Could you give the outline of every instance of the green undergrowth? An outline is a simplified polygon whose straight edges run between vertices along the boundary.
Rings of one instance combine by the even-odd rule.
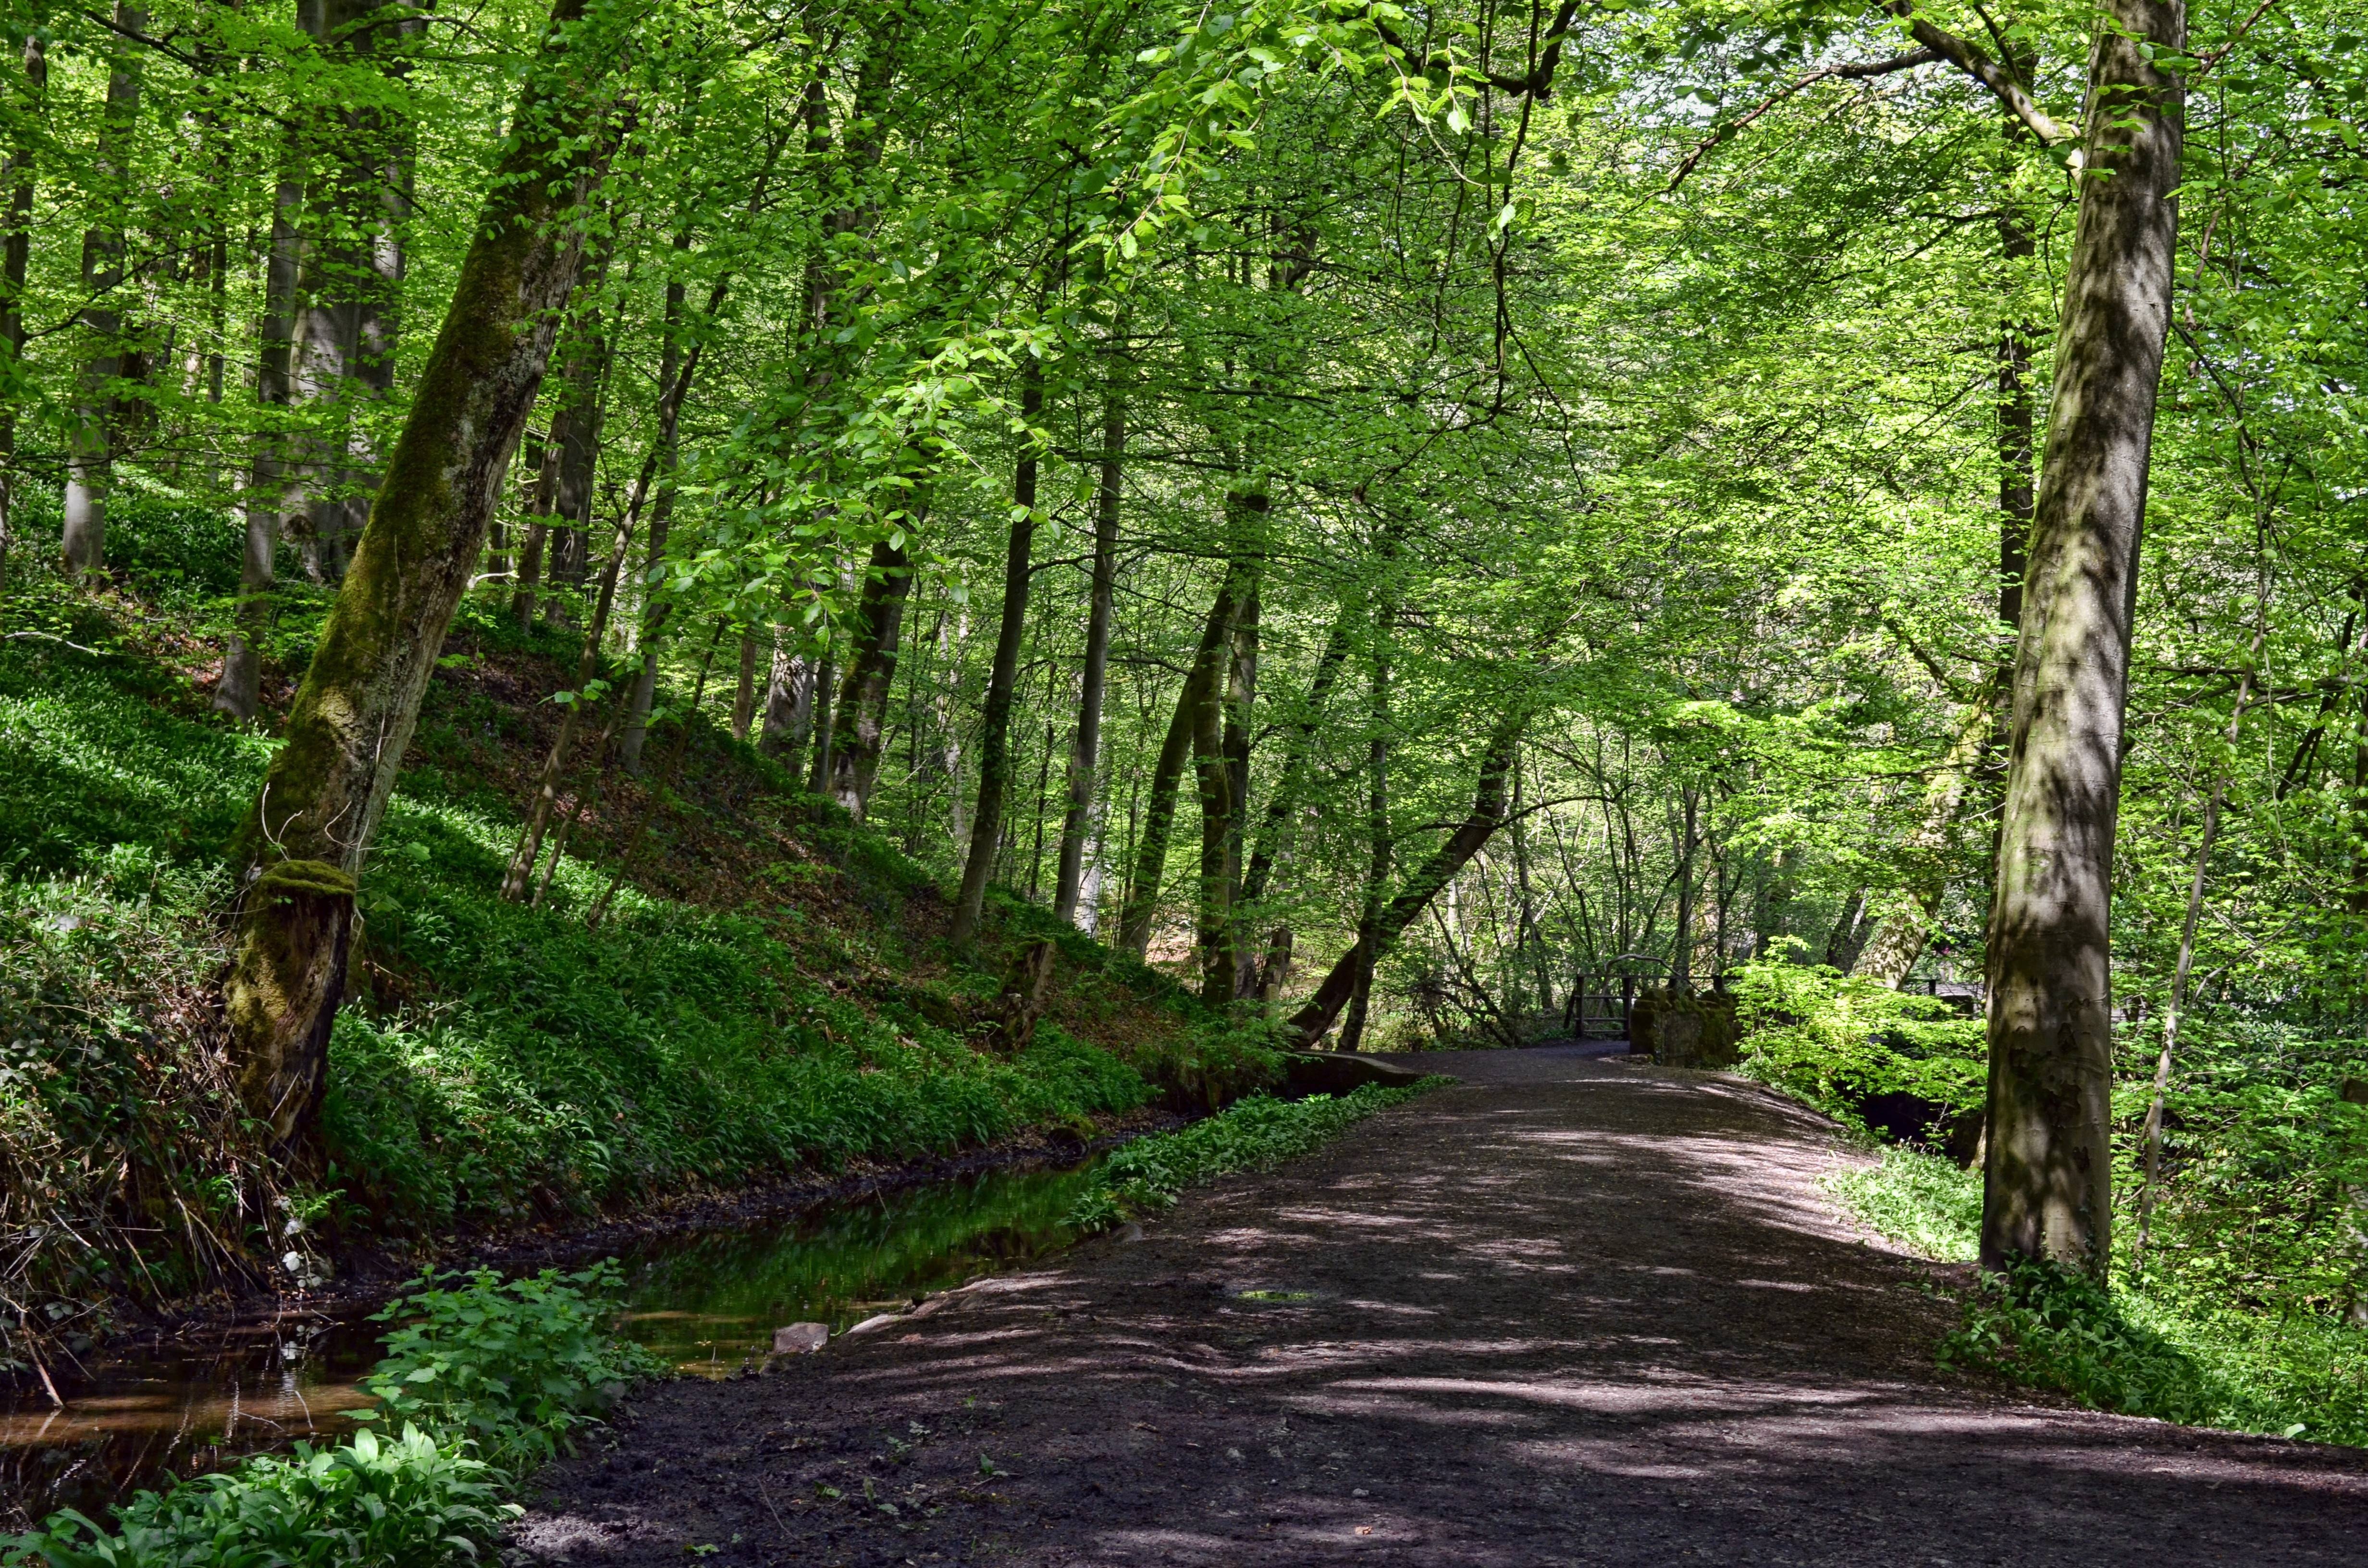
[[[613,1267],[561,1277],[554,1272],[505,1282],[487,1273],[408,1296],[379,1315],[395,1325],[365,1387],[378,1403],[364,1429],[335,1444],[297,1443],[291,1455],[249,1458],[234,1468],[133,1496],[105,1524],[71,1510],[0,1546],[0,1563],[47,1568],[425,1568],[457,1561],[477,1561],[521,1509],[505,1500],[529,1471],[569,1448],[577,1433],[598,1421],[630,1381],[662,1369],[646,1353],[607,1332],[615,1312]]]
[[[64,1339],[99,1327],[97,1302],[165,1301],[268,1276],[315,1278],[348,1246],[424,1247],[441,1235],[619,1210],[670,1194],[952,1152],[1042,1127],[1088,1128],[1156,1100],[1199,1108],[1272,1083],[1280,1062],[1261,1031],[1229,1028],[1162,978],[998,892],[977,960],[958,963],[905,911],[935,894],[925,873],[881,838],[808,797],[764,758],[702,728],[701,767],[680,778],[689,848],[647,856],[677,881],[630,879],[597,930],[585,920],[615,869],[597,852],[564,858],[541,908],[502,903],[497,889],[518,830],[517,803],[492,765],[529,750],[516,710],[484,697],[496,684],[439,679],[364,877],[355,964],[330,1046],[325,1173],[302,1187],[284,1183],[227,1090],[211,989],[224,961],[222,848],[258,787],[272,744],[211,713],[174,653],[177,625],[200,619],[217,585],[133,575],[133,591],[81,596],[37,575],[0,601],[7,623],[46,634],[0,642],[0,1225],[36,1241],[0,1260],[0,1363],[37,1353],[28,1326]],[[1017,1055],[987,1049],[972,1033],[1018,945],[1041,934],[1060,943],[1060,1006]],[[456,658],[550,658],[562,642],[480,606],[464,610]],[[702,848],[695,832],[713,801],[717,824]]]
[[[1731,974],[1743,1031],[1741,1071],[1855,1127],[1863,1128],[1861,1108],[1873,1096],[1906,1093],[1929,1102],[1943,1115],[1969,1112],[1981,1107],[1986,1088],[1986,1051],[1983,1020],[1963,1017],[1939,999],[1905,994],[1868,979],[1842,975],[1828,968],[1770,961],[1747,964]]]
[[[1360,1120],[1453,1081],[1434,1075],[1401,1088],[1365,1085],[1343,1096],[1314,1096],[1292,1102],[1258,1096],[1177,1131],[1139,1139],[1117,1150],[1098,1168],[1096,1183],[1078,1198],[1068,1214],[1068,1224],[1096,1232],[1134,1217],[1171,1208],[1183,1191],[1238,1171],[1266,1169],[1319,1148]]]
[[[2112,1290],[2052,1266],[2020,1260],[2005,1276],[1983,1275],[1963,1301],[1961,1322],[1940,1347],[1942,1364],[1986,1370],[2031,1387],[2063,1392],[2093,1408],[2196,1425],[2356,1445],[2368,1444],[2368,1332],[2305,1311],[2274,1315],[2200,1291],[2194,1280],[2160,1270],[2133,1282],[2124,1235]],[[1923,1256],[1966,1263],[1978,1255],[1981,1176],[1926,1152],[1892,1145],[1877,1163],[1828,1176],[1826,1187],[1868,1227]]]

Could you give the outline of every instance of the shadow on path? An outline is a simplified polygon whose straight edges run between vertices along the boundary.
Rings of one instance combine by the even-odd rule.
[[[1739,1081],[1593,1060],[1588,1047],[1412,1059],[1467,1083],[1373,1119],[1311,1160],[1197,1194],[1134,1245],[1098,1241],[1046,1270],[980,1281],[929,1313],[758,1380],[665,1387],[640,1402],[617,1449],[559,1465],[516,1540],[524,1561],[574,1564],[961,1563],[1846,1564],[2359,1563],[2368,1544],[2368,1455],[2038,1407],[1937,1372],[1931,1347],[1952,1317],[1920,1266],[1864,1239],[1816,1190],[1815,1178],[1847,1157],[1820,1119]]]

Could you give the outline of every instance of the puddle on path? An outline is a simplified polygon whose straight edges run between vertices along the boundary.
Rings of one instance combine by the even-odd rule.
[[[1000,1171],[814,1210],[766,1222],[654,1238],[619,1257],[626,1275],[624,1331],[688,1373],[721,1377],[768,1349],[773,1328],[798,1321],[825,1321],[836,1330],[921,1296],[1053,1252],[1075,1238],[1059,1221],[1086,1183],[1090,1166]],[[38,1387],[0,1398],[0,1528],[15,1528],[67,1506],[93,1514],[129,1491],[214,1468],[237,1456],[351,1428],[342,1414],[365,1403],[356,1384],[377,1358],[380,1329],[359,1314],[340,1320],[312,1316],[231,1330],[90,1366],[87,1376],[60,1380],[68,1408],[57,1411]]]

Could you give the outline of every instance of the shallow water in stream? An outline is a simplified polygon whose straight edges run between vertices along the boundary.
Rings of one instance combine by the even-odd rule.
[[[837,1330],[916,1298],[1054,1251],[1075,1238],[1059,1221],[1087,1181],[1089,1166],[1004,1170],[810,1210],[765,1221],[653,1237],[619,1256],[626,1276],[623,1331],[688,1373],[721,1377],[768,1350],[773,1328],[795,1322],[822,1321]],[[376,1360],[381,1327],[360,1307],[341,1319],[314,1315],[226,1329],[132,1356],[90,1363],[86,1374],[60,1378],[61,1411],[38,1386],[0,1399],[0,1527],[17,1526],[68,1506],[92,1514],[130,1491],[217,1467],[238,1456],[351,1429],[343,1414],[366,1403],[356,1384]]]

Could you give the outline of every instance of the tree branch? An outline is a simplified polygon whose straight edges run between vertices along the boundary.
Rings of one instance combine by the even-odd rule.
[[[1912,0],[1886,0],[1885,10],[1908,24],[1910,34],[1918,42],[1984,86],[2044,145],[2060,146],[2076,141],[2078,130],[2056,121],[2042,110],[2016,77],[1976,47],[1914,15]],[[2079,159],[2077,150],[2073,155],[2076,167]]]

